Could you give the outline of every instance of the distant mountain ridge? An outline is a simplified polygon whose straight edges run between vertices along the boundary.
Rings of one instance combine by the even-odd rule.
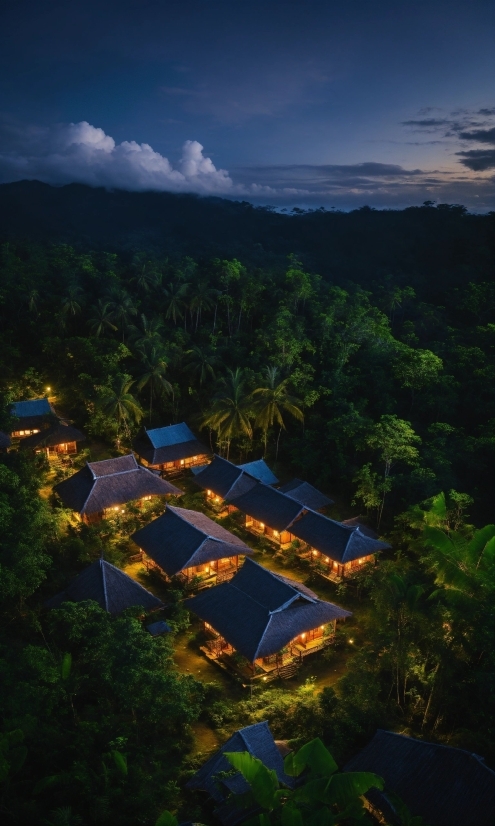
[[[78,247],[132,252],[145,248],[158,255],[167,255],[172,259],[187,255],[194,257],[239,257],[244,263],[256,266],[284,266],[289,252],[301,256],[305,265],[337,283],[355,282],[365,284],[391,273],[428,290],[467,282],[465,278],[476,280],[482,275],[489,277],[495,249],[495,215],[470,215],[460,206],[412,207],[402,210],[373,210],[366,207],[350,212],[317,211],[294,215],[277,213],[270,209],[221,198],[159,192],[114,191],[77,184],[56,187],[37,181],[22,181],[0,185],[0,240],[20,238],[40,242],[68,243]]]

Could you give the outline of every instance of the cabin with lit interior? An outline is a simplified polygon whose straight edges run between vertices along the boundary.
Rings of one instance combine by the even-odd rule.
[[[203,465],[209,461],[210,451],[194,435],[185,422],[182,423],[144,431],[133,443],[133,448],[143,465],[170,474],[176,474],[188,468]]]
[[[229,580],[234,576],[245,556],[254,553],[243,541],[212,520],[203,513],[178,507],[167,506],[165,513],[134,533],[131,538],[145,556],[144,560],[147,567],[158,567],[168,578],[179,577],[187,587],[207,587]]]
[[[77,443],[86,439],[85,435],[80,431],[73,427],[62,422],[54,422],[47,427],[23,439],[19,445],[24,449],[30,449],[37,453],[45,452],[48,459],[56,458],[62,456],[77,454]]]
[[[363,565],[374,562],[376,553],[389,548],[388,544],[363,532],[359,525],[340,523],[314,511],[309,510],[291,526],[291,530],[295,537],[304,543],[300,554],[310,559],[313,567],[325,578],[338,582],[361,569]]]
[[[182,491],[155,473],[139,465],[133,454],[115,458],[88,463],[80,470],[67,479],[54,486],[54,492],[58,494],[64,506],[76,512],[82,520],[88,523],[98,521],[124,511],[126,504],[133,502],[139,505],[155,496],[181,495]]]
[[[245,515],[245,528],[258,536],[264,536],[278,546],[285,547],[295,539],[292,526],[306,511],[303,505],[278,490],[258,482],[243,494],[235,496],[230,503]]]
[[[333,642],[337,622],[351,616],[350,612],[332,603],[322,600],[312,591],[300,583],[272,572],[247,557],[244,564],[230,581],[212,587],[185,601],[185,605],[202,620],[208,640],[202,650],[207,656],[229,670],[233,670],[248,678],[258,678],[265,681],[292,676],[307,655],[315,653]]]
[[[263,459],[241,465],[237,465],[215,454],[211,463],[205,466],[201,466],[193,469],[194,482],[205,491],[208,504],[216,510],[221,510],[226,507],[229,513],[235,511],[236,507],[230,503],[232,499],[249,490],[260,481],[270,486],[277,483],[277,479]]]
[[[12,427],[11,436],[14,439],[21,439],[38,433],[42,430],[48,428],[51,424],[56,423],[58,419],[55,411],[47,398],[40,398],[31,400],[14,402],[11,407],[11,414],[15,421]]]

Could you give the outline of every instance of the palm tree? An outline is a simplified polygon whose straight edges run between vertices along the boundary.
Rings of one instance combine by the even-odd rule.
[[[38,304],[40,299],[39,290],[33,289],[29,291],[27,297],[27,301],[29,310],[38,314]]]
[[[99,337],[109,330],[115,331],[118,328],[113,324],[112,315],[109,308],[109,303],[99,299],[97,303],[93,308],[88,319],[88,326],[95,337]]]
[[[155,345],[151,345],[140,350],[142,357],[142,363],[144,370],[137,382],[137,386],[138,390],[142,390],[147,384],[150,389],[150,402],[149,415],[151,424],[153,395],[160,395],[164,393],[173,394],[173,387],[165,377],[167,368],[167,364],[163,350]]]
[[[213,397],[211,411],[203,418],[202,425],[215,429],[219,441],[225,440],[227,444],[227,459],[229,455],[231,439],[243,434],[251,439],[253,433],[250,420],[251,406],[250,397],[245,393],[243,375],[239,367],[235,371],[227,370],[227,377],[221,379],[219,391]]]
[[[255,389],[251,395],[254,403],[253,408],[256,416],[254,424],[262,430],[264,435],[265,451],[266,452],[268,429],[273,426],[275,422],[279,425],[276,450],[276,460],[278,456],[279,441],[281,432],[285,427],[283,413],[287,413],[299,421],[303,421],[304,415],[300,407],[301,401],[289,393],[287,387],[290,377],[279,381],[279,371],[276,366],[266,367],[266,386]]]
[[[122,339],[124,342],[124,333],[129,321],[129,317],[137,315],[137,310],[129,294],[125,290],[119,289],[109,293],[109,305],[113,319],[120,323],[122,328]]]
[[[195,330],[197,331],[202,312],[205,310],[211,310],[215,305],[215,299],[217,299],[220,294],[218,290],[209,286],[207,282],[203,281],[197,285],[193,294],[190,299],[189,308],[191,316],[196,315]]]
[[[194,378],[198,380],[200,386],[204,384],[209,377],[213,381],[215,377],[214,366],[218,363],[218,359],[212,354],[202,349],[198,345],[194,345],[191,349],[187,350],[186,354],[189,358],[188,362],[184,369]]]
[[[135,381],[128,376],[121,376],[113,382],[111,386],[106,387],[102,389],[97,403],[100,408],[106,415],[117,419],[118,428],[117,431],[117,445],[120,446],[120,430],[123,429],[126,436],[130,436],[130,422],[139,423],[143,416],[143,411],[135,397],[129,391]]]
[[[137,255],[133,262],[133,268],[136,274],[130,281],[133,282],[146,294],[152,288],[158,286],[161,277],[159,273],[157,272],[156,263],[150,260],[143,260],[142,255]]]
[[[84,292],[79,285],[73,283],[69,285],[66,293],[62,300],[61,313],[64,318],[68,316],[74,316],[80,313],[82,308],[82,300],[84,296]]]
[[[189,285],[188,283],[179,284],[169,283],[163,291],[167,302],[167,307],[165,315],[166,319],[172,319],[175,325],[178,319],[183,319],[186,304],[185,300]]]
[[[130,339],[137,349],[147,345],[150,342],[157,346],[161,344],[161,334],[163,330],[163,323],[159,317],[155,316],[150,319],[147,318],[145,314],[140,314],[140,326],[130,325]]]

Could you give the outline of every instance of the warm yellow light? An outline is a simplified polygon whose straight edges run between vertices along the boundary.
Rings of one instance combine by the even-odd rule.
[[[306,636],[306,633],[302,633],[304,634],[301,634],[301,638],[304,640]]]
[[[212,495],[212,491],[211,490],[207,490],[207,495],[210,496]]]
[[[275,537],[279,537],[279,533],[278,531],[274,531],[274,535]]]
[[[261,522],[259,523],[260,527],[260,528],[264,528],[265,526],[265,524]]]
[[[324,625],[320,626],[320,629],[323,630],[324,630]]]
[[[359,564],[363,564],[365,560],[364,558],[360,558],[358,561]]]
[[[180,463],[182,465],[184,465],[185,461],[184,463],[184,460],[181,460]]]
[[[349,641],[350,644],[353,644],[354,643],[354,639],[352,638],[350,638]]]
[[[315,550],[313,550],[312,553],[313,556],[316,556],[318,552]]]
[[[267,679],[267,678],[265,675],[263,678],[263,681],[266,681]]]
[[[220,497],[218,496],[216,496],[215,499],[216,502],[220,502]]]
[[[325,562],[328,563],[329,561],[329,557],[325,557]]]
[[[51,387],[49,386],[46,387],[47,392],[50,392],[51,391]]]
[[[118,506],[115,506],[114,509],[114,511],[118,511],[119,510]]]

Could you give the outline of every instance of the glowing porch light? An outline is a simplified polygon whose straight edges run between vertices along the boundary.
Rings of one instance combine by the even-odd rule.
[[[301,634],[301,639],[303,639],[303,641],[306,637],[306,633],[302,633],[304,634]]]
[[[352,638],[350,638],[349,641],[350,644],[354,644],[354,639]]]
[[[325,562],[328,563],[329,561],[329,557],[325,557]]]
[[[266,525],[262,522],[259,523],[261,529],[263,529],[265,526]]]
[[[316,556],[318,552],[315,550],[313,550],[312,553],[313,556]]]
[[[47,392],[50,392],[51,391],[51,387],[49,386],[47,386],[46,389]]]
[[[212,491],[208,489],[207,491],[207,495],[210,496],[212,495]]]
[[[278,531],[274,530],[274,535],[275,537],[279,537],[280,535]]]

